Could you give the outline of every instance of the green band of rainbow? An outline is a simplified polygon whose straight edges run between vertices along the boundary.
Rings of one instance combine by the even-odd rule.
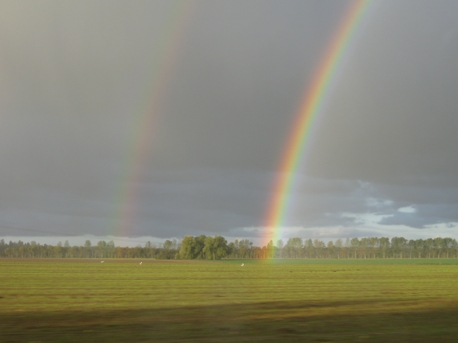
[[[275,245],[277,239],[281,238],[281,228],[284,223],[286,213],[290,205],[292,193],[296,172],[301,165],[304,158],[304,153],[309,142],[309,138],[315,122],[329,93],[329,89],[333,79],[342,63],[352,39],[372,0],[358,0],[353,2],[332,40],[308,88],[305,93],[298,112],[293,123],[292,129],[282,156],[278,177],[275,182],[265,222],[266,232],[263,242],[265,246],[271,239]]]

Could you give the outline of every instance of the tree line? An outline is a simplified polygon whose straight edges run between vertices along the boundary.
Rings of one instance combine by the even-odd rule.
[[[158,246],[148,241],[145,246],[127,247],[115,246],[113,241],[100,241],[94,246],[88,239],[83,246],[71,246],[67,241],[55,245],[39,244],[35,242],[25,243],[21,241],[7,243],[1,238],[0,243],[0,257],[19,258],[144,258],[167,259],[195,259],[218,260],[224,258],[253,259],[280,258],[291,258],[314,259],[322,258],[335,259],[404,258],[458,258],[458,244],[455,239],[438,237],[425,239],[409,240],[402,237],[386,237],[352,238],[331,240],[326,243],[318,239],[289,238],[286,243],[279,239],[275,244],[271,241],[266,245],[261,247],[255,246],[248,239],[236,240],[230,243],[222,236],[186,236],[179,242],[175,240],[167,240]]]
[[[41,245],[33,241],[29,243],[25,243],[21,241],[5,243],[4,239],[0,239],[0,257],[19,258],[114,258],[145,258],[168,259],[174,259],[176,254],[178,244],[176,240],[167,240],[159,246],[157,246],[148,241],[144,247],[139,246],[135,247],[125,247],[115,246],[113,241],[106,242],[100,240],[96,245],[92,245],[91,240],[86,240],[83,246],[70,246],[68,240],[63,243],[59,242],[56,246],[45,244]]]

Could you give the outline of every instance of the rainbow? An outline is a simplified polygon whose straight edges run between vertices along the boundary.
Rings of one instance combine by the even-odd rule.
[[[356,0],[351,5],[336,33],[332,39],[310,84],[305,92],[298,111],[293,122],[291,134],[288,138],[287,143],[281,158],[278,176],[275,181],[265,221],[265,233],[263,239],[263,245],[267,245],[270,240],[275,244],[282,234],[282,228],[291,200],[291,196],[295,180],[296,171],[300,168],[305,154],[305,150],[309,144],[311,133],[317,118],[323,109],[325,101],[329,97],[332,84],[358,28],[372,1],[368,0]]]
[[[144,164],[154,144],[154,138],[157,131],[157,120],[170,81],[173,75],[173,68],[179,55],[179,48],[185,34],[185,28],[194,9],[196,1],[184,1],[175,4],[165,21],[161,39],[154,48],[152,62],[148,75],[148,82],[145,99],[141,103],[140,109],[135,112],[129,134],[124,160],[125,169],[121,171],[115,197],[112,221],[107,230],[109,235],[120,236],[130,236],[135,233],[137,200],[141,189],[140,184],[144,176],[143,174]]]

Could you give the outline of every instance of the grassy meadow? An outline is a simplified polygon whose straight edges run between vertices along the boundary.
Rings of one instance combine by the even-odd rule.
[[[218,262],[142,260],[122,260],[108,259],[103,263],[94,259],[29,260],[3,259],[0,263],[0,342],[270,342],[458,342],[458,259],[348,260],[277,260],[273,262],[246,260],[225,260]]]

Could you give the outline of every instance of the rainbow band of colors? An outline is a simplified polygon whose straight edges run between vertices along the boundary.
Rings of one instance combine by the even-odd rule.
[[[265,222],[266,232],[263,245],[266,245],[271,239],[275,243],[282,235],[282,229],[287,211],[290,205],[296,173],[302,164],[311,133],[314,127],[314,123],[321,112],[325,101],[329,96],[329,90],[333,80],[342,64],[343,59],[360,24],[372,1],[368,0],[358,0],[353,2],[332,40],[314,76],[305,93],[298,112],[294,120],[291,132],[282,156],[278,176],[275,182]]]

